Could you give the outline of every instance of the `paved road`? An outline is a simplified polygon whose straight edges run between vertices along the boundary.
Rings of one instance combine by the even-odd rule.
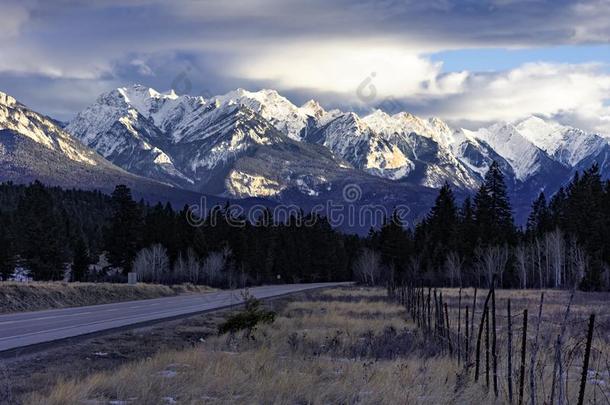
[[[133,301],[82,307],[0,315],[0,352],[18,349],[30,346],[78,336],[170,318],[228,307],[242,302],[241,290],[234,290],[154,299]],[[257,298],[268,298],[312,289],[349,284],[350,283],[314,283],[310,284],[294,284],[257,287],[249,289],[250,293]]]

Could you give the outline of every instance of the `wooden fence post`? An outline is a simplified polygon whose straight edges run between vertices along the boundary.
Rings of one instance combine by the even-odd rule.
[[[449,319],[449,315],[448,306],[446,302],[444,305],[445,310],[446,328],[446,334],[450,356],[454,355],[453,354],[453,350],[452,346],[451,335]]]
[[[561,362],[564,336],[565,334],[571,306],[574,295],[574,291],[572,291],[567,305],[560,331],[557,338],[555,352],[551,393],[550,399],[550,403],[554,405],[556,387],[558,387],[558,392],[557,405],[563,405],[563,370]]]
[[[461,287],[459,290],[458,307],[457,332],[457,341],[456,345],[457,349],[457,359],[458,365],[460,364],[461,360],[461,341],[460,337],[461,329],[461,304],[462,294],[462,290]]]
[[[474,291],[474,297],[472,300],[472,313],[470,321],[470,334],[468,335],[470,339],[474,339],[474,313],[476,312],[477,308],[477,289],[475,286]],[[468,345],[468,346],[472,348],[473,347],[470,341],[469,340]],[[468,355],[469,359],[470,357],[470,352]]]
[[[438,306],[438,302],[437,291],[435,288],[434,293],[434,318],[435,322],[434,327],[434,335],[437,336],[438,336],[438,311],[439,313]]]
[[[497,361],[497,346],[496,323],[496,309],[495,290],[495,286],[493,286],[492,299],[492,314],[491,318],[492,322],[492,349],[493,379],[494,393],[495,397],[498,397],[498,384]]]
[[[476,358],[475,369],[475,381],[478,381],[480,368],[480,350],[481,342],[483,331],[485,325],[486,313],[485,309],[488,307],[488,303],[491,296],[492,290],[489,290],[488,294],[485,301],[478,332],[476,346],[476,355],[475,360]],[[476,289],[475,291],[475,301],[476,299]],[[471,324],[471,328],[473,327]],[[474,308],[473,311],[474,314]],[[474,317],[473,320],[474,323]]]
[[[521,362],[520,371],[519,394],[519,399],[518,404],[521,405],[523,404],[524,389],[525,369],[526,356],[527,338],[528,314],[528,310],[524,308],[523,315],[522,337],[521,350]]]
[[[512,366],[512,325],[511,306],[511,302],[510,297],[507,302],[507,325],[508,329],[507,344],[507,371],[508,389],[509,403],[512,404],[513,402],[513,384],[512,375],[513,371]]]
[[[471,324],[470,337],[473,338],[474,334],[474,325],[476,308],[477,294],[477,289],[475,286],[474,293],[473,302],[471,318]]]
[[[443,305],[443,296],[442,291],[440,291],[439,296],[439,310],[440,308],[439,315],[439,320],[440,332],[441,336],[445,336],[444,326],[443,311],[444,306]]]
[[[490,381],[490,347],[489,343],[490,333],[489,310],[488,308],[485,308],[486,324],[485,343],[486,365],[486,370],[485,368],[486,373],[485,375],[486,387],[489,387]]]
[[[420,312],[419,301],[419,288],[416,287],[415,290],[415,315],[414,315],[416,323],[418,327],[421,327],[419,312]]]
[[[532,349],[530,367],[530,397],[531,405],[536,405],[537,398],[536,391],[535,368],[535,363],[538,350],[539,349],[538,344],[542,314],[542,311],[544,299],[544,293],[541,293],[540,303],[539,307],[534,344]]]
[[[595,317],[595,313],[590,315],[588,330],[584,361],[583,362],[583,366],[581,378],[579,395],[578,400],[578,405],[583,405],[584,401],[584,397],[587,379],[591,347],[594,327]]]
[[[468,367],[470,359],[470,349],[469,345],[470,341],[469,328],[469,309],[468,304],[465,308],[465,359],[465,363],[466,367]]]
[[[423,287],[419,289],[418,301],[419,303],[419,325],[422,329],[425,327],[426,323],[426,317],[424,317],[424,287]]]
[[[428,288],[427,305],[427,322],[428,334],[430,335],[432,331],[431,322],[431,287]]]

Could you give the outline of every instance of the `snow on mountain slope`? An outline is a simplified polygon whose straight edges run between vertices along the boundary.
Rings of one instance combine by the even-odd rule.
[[[287,99],[274,90],[265,89],[255,92],[251,92],[240,88],[220,96],[213,97],[212,100],[218,103],[220,106],[230,104],[238,104],[247,107],[260,115],[274,125],[274,127],[292,139],[299,141],[306,137],[308,132],[314,128],[324,125],[341,114],[339,110],[333,110],[328,112],[323,109],[318,102],[311,100],[307,102],[300,107],[296,106]]]
[[[132,172],[194,190],[226,195],[253,196],[280,196],[292,187],[309,196],[320,194],[323,180],[360,173],[406,184],[436,188],[447,182],[463,190],[476,191],[492,161],[498,161],[512,190],[523,191],[526,199],[550,183],[552,189],[569,170],[577,170],[610,154],[610,148],[603,137],[534,117],[511,123],[500,123],[474,131],[454,129],[438,118],[421,118],[406,112],[390,115],[378,110],[362,117],[352,112],[326,111],[313,99],[298,107],[274,90],[249,91],[241,89],[207,99],[170,92],[164,93],[142,86],[135,85],[118,89],[101,96],[96,103],[83,111],[66,128],[115,163]],[[317,158],[324,169],[314,175],[306,175]],[[278,158],[282,163],[278,166],[264,164],[261,159]],[[294,150],[308,155],[307,159],[298,157]],[[333,172],[335,177],[322,175],[323,171]],[[271,168],[278,173],[265,172]]]
[[[315,114],[324,115],[324,110],[312,110],[315,106],[307,106],[310,108],[302,109],[298,108],[287,99],[279,94],[274,90],[270,90],[264,89],[257,92],[250,92],[240,88],[236,90],[215,98],[221,105],[234,104],[238,104],[247,107],[257,113],[270,122],[280,131],[284,133],[289,137],[295,140],[301,140],[301,132],[307,125],[309,118],[315,116]],[[308,115],[307,112],[313,113],[314,115]]]
[[[192,183],[194,181],[177,169],[172,159],[165,150],[169,142],[165,133],[155,126],[151,114],[155,112],[167,101],[176,100],[172,95],[164,96],[151,89],[136,85],[130,88],[120,88],[100,96],[95,103],[82,111],[66,126],[65,130],[109,160],[129,171],[136,174],[181,185]]]
[[[454,143],[450,146],[455,157],[472,171],[476,173],[481,179],[484,177],[493,161],[497,161],[500,165],[504,173],[509,175],[509,177],[514,177],[514,172],[508,162],[494,151],[492,147],[482,140],[476,138],[476,132],[471,131],[464,129],[458,129],[453,133],[454,139]]]
[[[498,123],[487,128],[483,128],[473,133],[474,137],[481,139],[488,143],[498,154],[508,161],[513,169],[518,180],[525,181],[540,170],[542,161],[549,158],[545,152],[539,148],[527,139],[512,125],[508,123]]]
[[[330,150],[347,161],[356,168],[378,176],[390,179],[400,179],[408,175],[413,170],[414,165],[397,144],[389,142],[384,136],[370,128],[363,119],[359,118],[355,113],[347,113],[337,117],[308,136],[304,141],[322,144]]]
[[[561,147],[562,133],[566,128],[555,122],[532,116],[525,119],[518,121],[513,124],[520,133],[523,136],[535,145],[541,149],[552,155],[557,149]]]
[[[323,125],[342,114],[342,112],[336,109],[329,111],[324,110],[318,102],[314,100],[310,100],[299,108],[303,113],[310,117],[314,118],[315,122],[318,126]]]
[[[394,134],[401,134],[406,135],[414,133],[431,139],[440,145],[446,147],[454,143],[453,130],[445,123],[441,120],[434,117],[427,120],[422,119],[407,112],[401,112],[391,116],[378,109],[372,113],[364,117],[362,120],[374,130],[387,136]]]
[[[236,92],[245,99],[237,99],[235,94],[205,100],[201,97],[177,96],[172,92],[163,94],[151,89],[136,85],[131,87],[117,89],[99,97],[96,103],[82,111],[68,127],[71,132],[114,162],[127,170],[159,180],[170,181],[177,186],[221,195],[246,196],[269,196],[287,188],[300,186],[304,189],[308,188],[307,165],[300,164],[296,154],[287,153],[283,160],[285,177],[272,181],[269,173],[241,173],[234,168],[242,159],[250,158],[263,148],[285,143],[291,149],[299,144],[277,129],[275,125],[248,106],[265,111],[271,110],[264,104],[252,102],[252,95],[271,97],[261,99],[266,102],[276,101],[289,103],[277,94]],[[335,157],[324,157],[320,150],[305,152],[309,146],[298,146],[304,153],[314,154],[310,161],[317,159],[324,163],[328,172],[350,165]],[[302,113],[310,121],[324,117],[327,113],[310,103],[304,107],[318,118]],[[293,106],[292,110],[300,113],[300,109]]]
[[[178,97],[173,90],[172,90],[166,94],[162,94],[151,88],[139,85],[135,85],[130,87],[125,87],[117,89],[118,92],[126,103],[130,105],[143,115],[149,117],[153,117],[155,124],[159,125],[159,121],[163,119],[163,114],[159,114],[159,110],[169,101],[170,102],[177,99]]]
[[[427,173],[418,182],[423,185],[438,186],[447,180],[461,187],[474,188],[480,180],[451,153],[450,146],[453,141],[451,128],[438,119],[423,120],[405,112],[391,117],[379,110],[362,119],[353,113],[344,114],[336,110],[328,112],[312,99],[299,108],[273,90],[251,92],[241,89],[207,99],[185,95],[179,97],[173,92],[164,93],[142,86],[136,85],[118,89],[101,96],[96,103],[83,111],[66,128],[80,139],[120,166],[139,174],[148,174],[164,180],[172,180],[181,185],[199,183],[202,177],[209,178],[202,170],[211,170],[232,160],[235,155],[244,154],[253,144],[269,142],[267,122],[290,139],[321,144],[356,168],[377,176],[396,180],[408,178],[414,171]],[[245,130],[238,128],[241,123],[258,121]],[[227,117],[240,113],[240,119],[234,120]],[[418,141],[417,137],[424,137],[430,141]],[[186,144],[190,144],[190,150],[184,150]],[[262,120],[252,116],[249,110]]]
[[[545,151],[556,160],[571,167],[575,167],[583,160],[598,153],[608,142],[608,140],[597,134],[588,133],[579,129],[561,125],[553,121],[533,116],[517,122],[516,127],[521,134],[541,149]]]
[[[600,151],[608,147],[608,140],[597,134],[588,133],[582,130],[574,128],[568,128],[563,134],[563,139],[562,146],[555,150],[554,157],[559,161],[572,167],[577,167],[585,160],[600,153]]]
[[[95,165],[99,163],[94,152],[92,150],[84,148],[52,121],[46,117],[34,112],[15,100],[14,98],[4,93],[0,92],[0,129],[5,129],[10,130],[25,136],[51,150],[57,151],[63,154],[68,158],[77,162],[89,165]]]
[[[460,187],[469,188],[475,188],[480,180],[474,172],[457,159],[451,148],[455,141],[453,132],[449,126],[438,118],[432,118],[425,120],[408,113],[403,112],[390,116],[384,112],[377,110],[363,118],[363,122],[367,124],[371,129],[380,134],[385,141],[402,152],[411,163],[411,169],[402,176],[406,177],[417,166],[421,166],[419,183],[429,187],[439,187],[447,181]]]
[[[169,150],[184,172],[189,174],[195,180],[195,184],[199,187],[215,181],[214,177],[221,173],[234,162],[258,146],[272,144],[285,141],[282,135],[269,123],[252,111],[245,107],[233,104],[223,109],[211,111],[206,116],[206,126],[194,131],[179,142],[172,145]],[[214,188],[215,193],[223,193],[222,189]],[[216,186],[221,185],[222,181],[218,180]]]
[[[18,183],[27,183],[38,179],[46,184],[68,188],[95,189],[110,193],[117,184],[127,184],[138,198],[143,198],[154,203],[161,201],[165,202],[170,201],[178,206],[199,201],[201,196],[198,194],[174,188],[166,184],[133,174],[115,165],[90,148],[80,142],[62,129],[57,122],[34,111],[4,93],[0,93],[0,181],[12,181]]]

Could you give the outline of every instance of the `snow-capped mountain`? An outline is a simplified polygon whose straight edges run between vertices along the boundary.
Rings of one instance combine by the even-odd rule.
[[[536,176],[547,175],[556,177],[565,172],[569,172],[568,177],[576,171],[581,171],[587,169],[594,163],[598,164],[603,177],[610,177],[610,163],[606,158],[610,153],[609,139],[599,134],[589,133],[580,129],[562,125],[554,121],[532,116],[527,118],[510,123],[499,123],[470,133],[474,136],[487,142],[503,157],[507,160],[514,169],[518,179],[524,181]]]
[[[517,122],[516,127],[523,136],[535,145],[544,151],[555,160],[569,167],[575,167],[579,168],[583,162],[598,154],[603,150],[608,147],[608,139],[599,134],[591,133],[575,128],[561,125],[555,122],[533,116]]]
[[[4,93],[0,92],[0,129],[7,130],[22,135],[52,151],[60,153],[64,155],[69,159],[75,162],[90,166],[94,166],[100,163],[97,155],[94,151],[84,148],[69,135],[59,128],[54,122],[47,118],[30,110],[10,96]]]
[[[110,193],[117,184],[125,184],[132,188],[135,195],[153,201],[170,201],[180,206],[186,203],[194,203],[200,200],[201,194],[185,190],[177,189],[170,184],[159,182],[149,178],[141,177],[124,170],[107,160],[94,150],[84,145],[64,130],[53,120],[33,111],[7,94],[0,92],[0,181],[10,181],[21,183],[38,180],[50,185],[55,185],[69,188],[96,189]]]
[[[474,188],[479,180],[478,176],[456,158],[450,149],[450,145],[454,141],[451,131],[447,125],[438,119],[423,120],[408,113],[401,113],[391,116],[379,109],[362,118],[353,113],[342,114],[312,133],[306,140],[322,144],[357,168],[383,178],[408,181],[432,188],[440,187],[446,180],[462,188]]]
[[[163,94],[138,85],[112,91],[99,97],[97,101],[82,112],[66,127],[73,135],[125,169],[196,191],[238,197],[261,197],[276,196],[285,190],[292,188],[303,190],[305,195],[316,194],[315,188],[330,181],[350,165],[327,149],[295,140],[311,122],[322,122],[327,113],[310,102],[301,109],[294,106],[276,92],[268,91],[252,93],[241,90],[206,100],[200,97],[178,96],[172,93]],[[266,167],[272,157],[281,166],[271,171],[254,169]],[[266,120],[261,113],[271,117],[272,112],[280,118]]]
[[[185,95],[178,96],[172,91],[164,93],[142,86],[137,85],[114,90],[99,97],[95,103],[84,110],[67,126],[66,130],[116,164],[131,172],[195,191],[235,197],[257,196],[280,200],[287,195],[300,195],[304,198],[319,198],[351,178],[370,185],[371,195],[404,195],[406,186],[439,188],[445,181],[466,192],[476,191],[492,161],[497,161],[504,173],[516,206],[527,204],[542,190],[551,193],[568,181],[574,171],[586,168],[594,162],[599,162],[606,177],[610,176],[610,147],[606,138],[540,118],[532,117],[514,122],[497,123],[475,131],[452,127],[438,118],[421,118],[406,112],[390,115],[378,109],[362,117],[353,112],[327,111],[314,100],[298,107],[274,90],[249,91],[241,89],[207,99]]]
[[[64,129],[75,136],[83,143],[94,149],[102,156],[132,173],[179,185],[188,184],[191,180],[177,169],[168,155],[159,146],[166,144],[165,134],[155,123],[155,118],[162,124],[164,119],[159,112],[166,104],[175,100],[174,95],[162,95],[150,89],[139,86],[128,88],[120,88],[100,96],[96,103],[82,111]]]
[[[454,184],[457,194],[471,193],[477,189],[492,162],[498,162],[505,175],[516,213],[525,212],[533,198],[542,190],[550,194],[569,181],[574,172],[598,163],[603,177],[610,178],[610,146],[606,137],[537,117],[530,117],[513,122],[501,122],[476,130],[453,128],[438,118],[421,118],[406,112],[390,115],[377,109],[364,117],[352,112],[328,111],[312,100],[298,107],[272,89],[252,92],[241,89],[209,98],[163,93],[144,86],[136,85],[116,89],[102,95],[63,128],[55,121],[32,111],[4,93],[0,93],[0,180],[29,181],[35,179],[57,185],[108,190],[118,183],[128,184],[139,194],[172,200],[169,195],[181,195],[192,202],[202,193],[231,198],[263,197],[270,200],[293,203],[305,207],[328,200],[341,200],[343,185],[358,184],[362,190],[361,203],[380,203],[388,207],[408,203],[415,216],[427,211],[438,189],[445,181]]]

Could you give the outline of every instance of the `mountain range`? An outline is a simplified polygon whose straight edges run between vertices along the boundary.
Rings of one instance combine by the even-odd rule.
[[[129,184],[143,196],[188,201],[205,194],[220,199],[261,198],[270,203],[291,203],[307,209],[326,201],[342,201],[345,186],[355,184],[359,188],[358,204],[376,204],[389,208],[399,204],[409,205],[413,219],[429,208],[439,187],[445,182],[451,183],[460,197],[473,193],[479,186],[492,161],[497,161],[504,172],[517,217],[522,221],[531,202],[541,190],[550,195],[570,180],[573,174],[597,162],[603,177],[610,178],[609,145],[607,137],[534,116],[511,122],[499,122],[475,131],[452,127],[438,118],[421,118],[406,112],[390,115],[378,109],[362,117],[353,112],[326,111],[314,99],[298,107],[274,90],[251,92],[241,89],[209,98],[158,92],[140,84],[116,89],[101,95],[63,128],[56,121],[34,112],[7,95],[0,93],[0,180],[26,181],[37,178],[49,183],[72,187],[109,189],[119,182]]]

